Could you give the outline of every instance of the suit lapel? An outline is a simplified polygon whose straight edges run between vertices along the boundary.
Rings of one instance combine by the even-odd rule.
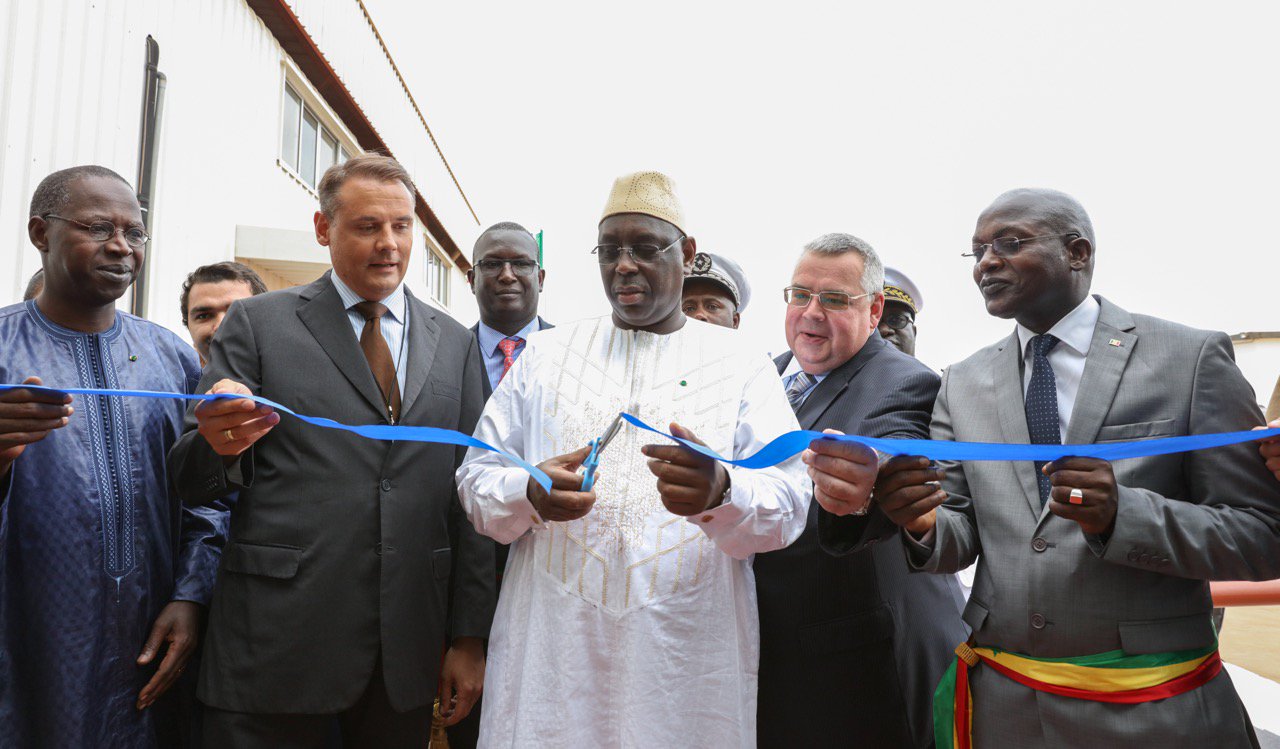
[[[409,301],[410,313],[407,356],[403,366],[407,367],[405,389],[403,401],[403,414],[407,416],[426,383],[440,335],[440,329],[434,318],[434,314],[428,306],[415,298],[406,287],[405,292]],[[482,375],[487,379],[487,374],[482,370]]]
[[[1067,444],[1090,444],[1094,442],[1117,393],[1123,373],[1138,337],[1131,332],[1135,326],[1131,316],[1122,309],[1099,297],[1101,307],[1073,410],[1069,420],[1066,438]]]
[[[1005,443],[1018,444],[1030,444],[1030,438],[1026,420],[1022,379],[1022,354],[1016,330],[1005,342],[1003,347],[996,352],[991,386],[997,406],[1001,429]],[[1039,516],[1042,510],[1033,461],[1012,463],[1028,506],[1034,515]]]
[[[831,371],[814,389],[801,405],[796,414],[801,427],[805,429],[812,429],[830,407],[848,387],[851,380],[879,351],[883,347],[888,345],[877,333],[873,333],[860,350],[844,364]]]
[[[327,272],[322,278],[313,283],[302,296],[304,302],[297,312],[300,319],[343,375],[370,405],[382,420],[386,421],[386,408],[376,381],[354,335],[340,297]]]

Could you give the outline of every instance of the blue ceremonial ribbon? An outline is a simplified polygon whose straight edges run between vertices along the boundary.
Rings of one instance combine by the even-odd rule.
[[[1052,461],[1067,457],[1089,457],[1111,461],[1184,452],[1236,444],[1280,436],[1280,428],[1250,431],[1192,435],[1118,443],[1045,445],[940,441],[919,439],[898,440],[847,435],[836,435],[807,430],[792,431],[777,437],[754,454],[741,459],[725,458],[706,447],[674,436],[651,426],[635,416],[623,413],[623,418],[632,425],[675,441],[696,452],[727,464],[750,469],[774,466],[802,452],[815,440],[858,443],[891,455],[921,455],[934,460],[977,461]]]
[[[299,414],[283,405],[261,396],[222,393],[216,394],[188,394],[141,390],[78,388],[59,388],[31,385],[0,384],[0,392],[17,389],[25,389],[59,394],[136,397],[196,401],[247,399],[291,415],[307,423],[324,428],[343,430],[371,439],[383,441],[404,441],[454,445],[480,448],[494,453],[516,464],[528,473],[547,491],[551,490],[551,480],[542,470],[518,457],[498,449],[474,437],[449,429],[432,427],[378,424],[370,425],[348,425],[326,418]]]
[[[1171,437],[1117,443],[1046,445],[939,441],[919,439],[898,440],[847,435],[836,435],[808,430],[791,431],[775,438],[754,454],[740,459],[727,458],[704,446],[679,438],[653,427],[632,414],[622,413],[622,418],[633,426],[667,438],[705,456],[727,464],[749,469],[765,468],[779,464],[802,452],[815,440],[857,443],[890,455],[921,455],[934,460],[969,461],[1052,461],[1067,457],[1088,457],[1111,461],[1193,451],[1242,443],[1280,436],[1280,428]],[[121,396],[203,401],[245,398],[291,415],[307,423],[324,428],[343,430],[371,439],[385,441],[406,441],[474,447],[492,452],[514,463],[531,475],[545,490],[550,491],[551,481],[544,472],[519,457],[496,448],[472,436],[444,428],[397,425],[348,425],[327,418],[303,415],[262,396],[231,394],[186,394],[154,391],[81,388],[59,388],[31,385],[0,384],[0,392],[17,389],[76,395]]]

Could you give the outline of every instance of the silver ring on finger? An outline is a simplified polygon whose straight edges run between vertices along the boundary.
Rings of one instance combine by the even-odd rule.
[[[1084,498],[1083,491],[1078,488],[1071,488],[1069,495],[1068,502],[1073,505],[1084,505]]]

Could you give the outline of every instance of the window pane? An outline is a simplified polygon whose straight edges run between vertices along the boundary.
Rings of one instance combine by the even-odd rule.
[[[316,117],[308,110],[303,111],[303,123],[301,135],[301,147],[299,171],[300,176],[310,185],[314,187],[316,183],[316,157],[319,123]]]
[[[299,123],[302,108],[301,99],[290,87],[286,85],[283,110],[281,154],[285,162],[296,171],[298,167]]]
[[[325,171],[335,163],[338,147],[336,139],[326,130],[321,128],[321,144],[319,152],[317,168],[317,177],[322,178]]]
[[[338,163],[345,163],[351,157],[349,152],[344,148],[340,147],[339,151],[340,151]]]

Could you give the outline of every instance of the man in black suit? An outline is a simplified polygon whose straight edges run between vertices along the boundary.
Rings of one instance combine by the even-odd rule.
[[[546,272],[541,268],[538,242],[524,226],[514,222],[499,222],[482,232],[473,246],[473,269],[467,272],[468,282],[477,302],[481,320],[471,328],[479,346],[483,372],[483,393],[486,400],[523,351],[528,336],[534,332],[555,327],[536,314]],[[448,730],[450,749],[471,749],[477,745],[482,701],[477,703],[471,714]],[[495,543],[495,565],[499,587],[507,559],[509,546]]]
[[[461,513],[452,476],[464,453],[459,447],[411,442],[384,442],[311,426],[243,399],[203,403],[188,414],[186,432],[170,453],[171,469],[185,501],[199,503],[239,490],[212,606],[198,693],[207,710],[204,743],[218,747],[321,747],[337,719],[346,746],[425,747],[437,685],[447,723],[465,717],[483,684],[484,648],[495,604],[492,542],[479,536]],[[474,339],[465,328],[416,299],[402,284],[414,239],[414,187],[404,168],[390,158],[369,153],[328,169],[319,187],[321,209],[315,216],[317,241],[328,248],[334,270],[310,285],[235,301],[214,338],[200,390],[258,395],[350,424],[389,423],[472,431],[481,409],[480,366]]]
[[[825,553],[818,544],[819,503],[813,502],[804,534],[789,548],[758,555],[754,564],[760,613],[761,641],[758,734],[759,747],[925,747],[933,745],[931,703],[933,691],[948,663],[955,643],[965,638],[960,612],[963,603],[955,577],[910,575],[900,540],[879,544],[854,555],[837,557]],[[848,234],[827,234],[806,245],[787,289],[786,334],[790,351],[776,361],[802,428],[834,430],[868,437],[927,438],[931,411],[940,378],[915,358],[899,352],[875,331],[884,307],[884,268],[872,247]],[[810,450],[805,453],[806,464],[828,459]],[[812,448],[821,452],[833,443],[815,442]]]

